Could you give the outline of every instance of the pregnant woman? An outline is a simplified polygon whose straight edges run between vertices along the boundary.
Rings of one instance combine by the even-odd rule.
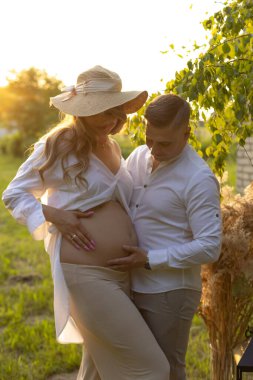
[[[127,380],[141,379],[150,380],[167,380],[169,376],[169,364],[150,331],[129,297],[129,273],[111,269],[106,266],[107,260],[125,256],[122,245],[137,245],[137,238],[128,214],[128,204],[132,191],[132,180],[127,172],[118,144],[108,136],[117,132],[122,128],[128,114],[137,111],[146,101],[147,95],[145,91],[121,92],[121,77],[99,65],[78,75],[76,86],[65,88],[63,93],[50,99],[51,103],[67,116],[63,121],[35,144],[33,153],[21,167],[3,194],[3,201],[12,214],[19,222],[26,224],[35,239],[44,239],[46,250],[50,257],[54,287],[54,304],[57,340],[61,343],[82,343],[85,347],[79,372],[78,379]],[[94,363],[98,375],[91,369]]]

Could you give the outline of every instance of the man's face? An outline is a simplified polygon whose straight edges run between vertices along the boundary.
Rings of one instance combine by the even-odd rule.
[[[183,126],[179,128],[170,128],[170,126],[165,126],[161,128],[155,127],[148,122],[146,132],[146,145],[151,149],[151,153],[155,159],[155,160],[160,162],[169,160],[174,158],[180,154],[185,146],[189,136],[190,131],[190,127]]]

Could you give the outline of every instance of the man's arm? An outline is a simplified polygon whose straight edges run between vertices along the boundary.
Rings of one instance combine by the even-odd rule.
[[[148,254],[150,265],[152,269],[169,267],[174,268],[185,269],[195,265],[200,265],[216,261],[220,254],[222,230],[221,221],[220,196],[218,183],[215,177],[210,173],[199,176],[198,172],[192,179],[185,190],[185,202],[187,218],[192,232],[192,240],[186,243],[178,244],[174,244],[164,249],[159,249],[149,250]]]

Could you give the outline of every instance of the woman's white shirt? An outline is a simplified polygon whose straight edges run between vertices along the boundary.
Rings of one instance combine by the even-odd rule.
[[[5,205],[15,219],[19,222],[27,226],[34,239],[39,240],[44,239],[45,249],[50,257],[52,275],[54,282],[54,305],[56,332],[57,340],[61,343],[81,343],[83,339],[69,314],[68,293],[60,262],[61,233],[50,223],[46,221],[42,210],[42,203],[60,209],[85,211],[112,199],[119,201],[130,215],[129,206],[133,188],[132,179],[126,168],[125,162],[122,157],[119,171],[114,175],[106,165],[93,154],[90,155],[89,167],[84,175],[88,185],[80,188],[75,182],[75,170],[71,174],[71,184],[63,180],[63,171],[60,160],[56,160],[53,166],[45,172],[43,182],[37,169],[45,161],[45,157],[41,155],[44,150],[45,140],[41,140],[35,144],[34,151],[26,161],[22,164],[17,173],[4,192],[2,198]],[[76,156],[70,156],[66,165],[70,166],[77,162]]]

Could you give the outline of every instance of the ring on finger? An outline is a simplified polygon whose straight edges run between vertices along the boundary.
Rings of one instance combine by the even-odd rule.
[[[71,240],[73,240],[78,236],[76,234],[72,234],[71,236]]]

